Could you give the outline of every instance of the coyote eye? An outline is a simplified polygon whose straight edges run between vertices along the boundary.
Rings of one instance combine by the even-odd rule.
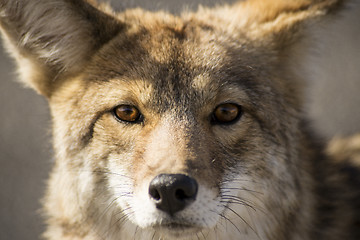
[[[242,115],[242,111],[241,106],[238,105],[233,103],[225,103],[217,106],[214,111],[212,117],[214,119],[212,119],[215,124],[231,124],[238,120],[241,116]]]
[[[141,114],[139,110],[135,107],[131,105],[122,105],[115,107],[114,112],[115,117],[120,120],[123,121],[127,122],[134,123],[139,121],[141,117]]]

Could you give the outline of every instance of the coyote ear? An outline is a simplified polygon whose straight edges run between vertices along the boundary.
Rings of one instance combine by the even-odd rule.
[[[268,39],[270,36],[270,43],[279,45],[274,47],[282,48],[287,45],[297,40],[299,36],[303,33],[302,29],[310,22],[322,16],[332,13],[341,8],[345,0],[264,0],[250,0],[239,3],[240,11],[241,16],[247,20],[244,23],[249,31],[249,36],[258,39]]]
[[[0,5],[0,24],[7,47],[10,53],[14,56],[17,61],[21,78],[25,83],[35,89],[41,94],[50,97],[52,90],[52,86],[56,79],[76,73],[81,69],[92,54],[104,44],[113,38],[124,26],[112,17],[101,11],[89,3],[82,0],[40,0],[36,1],[20,0],[1,0]]]

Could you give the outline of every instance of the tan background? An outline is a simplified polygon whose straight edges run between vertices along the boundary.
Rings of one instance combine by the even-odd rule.
[[[50,124],[49,112],[45,100],[29,89],[22,88],[16,81],[15,66],[1,47],[0,54],[0,240],[37,239],[43,230],[43,226],[39,211],[40,205],[39,201],[44,192],[46,179],[52,163]],[[309,102],[308,109],[313,123],[321,134],[327,138],[338,134],[347,135],[360,131],[360,7],[356,8],[351,15],[345,15],[340,22],[325,28],[327,34],[318,41],[315,49],[319,54],[317,62],[310,71],[308,95]],[[165,9],[175,13],[187,7],[194,8],[201,2],[211,5],[220,1],[168,0],[157,1],[135,0],[129,0],[123,1],[113,0],[113,6],[119,10],[125,7],[135,7],[140,6],[151,10]]]

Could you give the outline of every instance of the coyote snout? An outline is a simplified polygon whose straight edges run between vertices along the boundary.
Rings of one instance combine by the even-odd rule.
[[[151,117],[158,120],[147,130],[143,129],[144,134],[140,133],[137,140],[137,146],[135,146],[133,157],[126,160],[133,165],[123,173],[126,177],[111,178],[113,188],[124,184],[125,180],[129,187],[122,187],[115,192],[115,196],[131,195],[131,197],[121,197],[117,201],[122,208],[130,210],[124,212],[125,216],[142,228],[151,228],[156,229],[167,236],[182,237],[188,236],[215,225],[222,207],[219,184],[219,179],[224,169],[220,161],[216,161],[216,145],[210,141],[211,137],[205,133],[201,133],[203,126],[190,117],[184,118],[185,114],[180,118],[176,118],[179,106],[174,106],[169,113],[163,113],[157,117]],[[122,158],[113,156],[114,159]],[[119,168],[114,165],[114,169]],[[209,146],[213,146],[212,150]]]

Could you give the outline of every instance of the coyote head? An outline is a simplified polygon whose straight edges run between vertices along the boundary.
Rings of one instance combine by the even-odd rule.
[[[299,176],[307,176],[300,156],[303,126],[300,117],[302,107],[301,92],[302,83],[294,70],[293,54],[301,52],[301,45],[297,43],[311,21],[339,7],[341,1],[265,1],[255,0],[215,9],[201,9],[197,12],[174,16],[162,12],[150,13],[138,9],[114,14],[108,7],[77,0],[17,1],[5,1],[0,2],[1,28],[10,51],[16,59],[23,81],[48,99],[51,108],[56,164],[52,173],[45,205],[49,226],[46,236],[76,236],[82,239],[92,234],[107,239],[138,237],[193,237],[211,239],[207,234],[213,233],[236,240],[241,235],[260,238],[272,235],[284,240],[289,232],[280,229],[280,224],[289,219],[289,230],[299,223],[293,213],[301,210],[305,215],[308,205],[304,204],[307,194],[301,191],[306,181],[299,182]]]

